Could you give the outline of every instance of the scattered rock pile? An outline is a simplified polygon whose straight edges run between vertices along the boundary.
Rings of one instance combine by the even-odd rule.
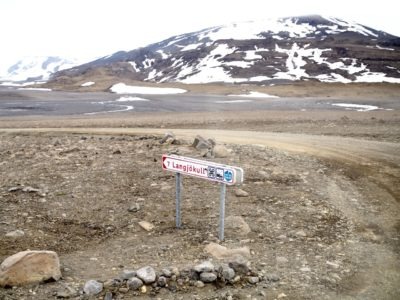
[[[112,299],[112,295],[131,293],[134,295],[146,294],[155,295],[159,293],[161,289],[166,289],[172,292],[187,291],[193,288],[201,288],[208,284],[212,284],[219,287],[227,285],[254,285],[265,279],[263,276],[258,274],[251,269],[247,260],[242,257],[237,256],[222,264],[215,264],[210,261],[205,261],[197,265],[179,270],[177,267],[164,268],[158,272],[152,266],[146,266],[136,270],[124,269],[119,277],[104,281],[90,280],[85,283],[83,289],[83,293],[89,296],[100,295],[104,295],[105,299]]]

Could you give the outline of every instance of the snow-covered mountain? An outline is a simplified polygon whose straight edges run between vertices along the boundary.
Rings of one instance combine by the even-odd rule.
[[[44,81],[49,79],[50,75],[58,71],[70,68],[82,63],[82,61],[75,60],[62,58],[55,56],[37,56],[33,57],[26,57],[18,61],[10,66],[0,74],[0,81],[22,82],[27,81]]]
[[[77,75],[88,74],[98,69],[119,78],[158,82],[207,83],[211,82],[252,83],[262,84],[281,81],[314,80],[324,82],[389,82],[400,83],[400,38],[368,27],[330,17],[311,16],[270,19],[258,22],[245,22],[205,29],[197,32],[179,35],[154,44],[127,52],[120,52],[68,70],[55,74],[54,81],[61,77],[72,77]]]

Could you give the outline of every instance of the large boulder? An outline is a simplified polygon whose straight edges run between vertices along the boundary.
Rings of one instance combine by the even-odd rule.
[[[34,283],[37,283],[49,280],[58,280],[61,278],[60,263],[57,253],[52,251],[22,251],[11,256],[5,259],[0,266],[0,286],[4,287],[7,286],[17,286]]]
[[[229,260],[238,257],[250,257],[251,255],[250,250],[247,246],[241,248],[229,249],[221,245],[215,243],[211,243],[207,245],[206,244],[205,251],[206,252],[212,256],[217,259]]]
[[[198,150],[205,150],[210,149],[214,146],[213,142],[214,141],[209,139],[207,140],[199,135],[197,135],[194,140],[192,146],[193,147]]]
[[[251,231],[251,229],[247,222],[245,221],[243,217],[239,216],[228,216],[225,220],[225,226],[226,232],[228,232],[233,235],[237,235],[244,236],[248,235]]]
[[[212,156],[216,158],[224,158],[229,157],[231,156],[231,152],[223,145],[215,145],[212,150],[211,153]]]

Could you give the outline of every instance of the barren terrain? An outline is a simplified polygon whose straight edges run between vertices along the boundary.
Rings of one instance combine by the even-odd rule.
[[[161,299],[397,299],[400,292],[400,189],[400,116],[398,109],[361,112],[332,109],[309,111],[278,110],[256,111],[125,113],[87,117],[17,117],[0,119],[0,261],[16,252],[28,249],[55,250],[60,256],[63,278],[58,282],[0,290],[0,299],[54,299],[63,290],[75,290],[69,297],[73,299],[85,298],[80,292],[85,281],[92,279],[103,281],[119,276],[123,270],[151,266],[158,270],[171,266],[183,269],[205,260],[221,263],[203,250],[212,241],[230,248],[249,246],[251,268],[260,275],[261,281],[255,285],[242,282],[233,285],[219,286],[211,284],[198,288],[190,284],[160,289],[150,288],[145,294],[112,290],[114,299],[154,298]],[[234,165],[245,169],[243,186],[227,188],[226,218],[240,217],[250,226],[250,233],[227,223],[224,241],[218,242],[219,185],[189,177],[183,179],[182,229],[175,229],[175,176],[161,169],[161,155],[171,153]],[[196,135],[212,138],[231,151],[227,158],[205,158],[191,144]],[[177,142],[159,143],[166,132],[174,132]],[[17,229],[24,231],[24,236],[16,238],[5,237],[6,233]],[[156,226],[148,233],[137,224],[146,220]],[[247,197],[238,197],[235,192],[239,188],[249,193]],[[36,192],[23,191],[17,187],[32,187]],[[106,291],[97,297],[103,299]],[[383,104],[388,100],[381,95]]]

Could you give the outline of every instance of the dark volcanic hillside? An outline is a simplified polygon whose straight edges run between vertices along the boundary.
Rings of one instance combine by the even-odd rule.
[[[119,52],[84,65],[56,73],[52,79],[56,82],[71,77],[101,72],[114,77],[145,81],[160,82],[202,83],[217,82],[242,82],[263,84],[268,82],[302,80],[315,80],[325,82],[391,82],[400,83],[400,38],[367,27],[333,18],[317,16],[306,16],[256,22],[248,22],[210,28],[200,31],[176,36],[155,44],[127,52]]]

